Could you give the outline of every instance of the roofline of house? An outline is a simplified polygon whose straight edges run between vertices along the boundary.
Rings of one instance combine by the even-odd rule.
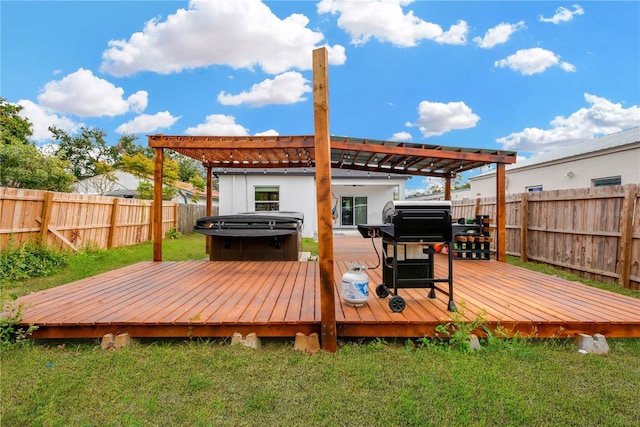
[[[543,166],[550,166],[557,165],[604,155],[633,150],[634,149],[640,148],[640,141],[635,141],[626,144],[612,147],[607,147],[596,150],[569,156],[536,163],[518,166],[517,163],[513,165],[507,165],[506,170],[507,173],[525,171],[539,168]],[[495,170],[468,178],[471,180],[489,178],[495,175]]]

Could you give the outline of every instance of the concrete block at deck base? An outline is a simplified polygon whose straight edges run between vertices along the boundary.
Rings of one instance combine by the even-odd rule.
[[[601,334],[594,334],[593,337],[593,352],[597,354],[608,354],[609,350],[609,347],[605,337]]]
[[[237,332],[232,335],[231,345],[241,344],[248,347],[255,349],[261,348],[261,341],[259,337],[257,337],[256,333],[251,333],[244,337],[239,333]]]
[[[127,333],[123,333],[118,335],[117,335],[114,340],[113,346],[116,350],[117,349],[123,348],[128,346],[131,344],[132,340],[129,334]]]
[[[588,353],[592,353],[594,349],[594,342],[593,337],[587,334],[579,334],[576,338],[576,344],[578,348],[578,352],[586,354]]]
[[[471,350],[480,350],[481,348],[478,337],[474,334],[471,334],[468,340],[469,346]]]
[[[302,351],[309,354],[313,354],[320,350],[319,338],[317,333],[313,333],[308,336],[307,337],[304,333],[298,332],[294,343],[294,350],[298,351]]]
[[[101,349],[103,350],[107,350],[113,348],[114,341],[114,337],[113,334],[109,333],[103,336],[101,342]]]

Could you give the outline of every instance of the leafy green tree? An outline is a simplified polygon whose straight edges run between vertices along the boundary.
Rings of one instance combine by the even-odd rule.
[[[24,108],[21,106],[8,103],[5,99],[0,97],[0,142],[2,145],[18,143],[25,144],[29,144],[30,143],[29,139],[32,134],[31,123],[26,119],[17,114]]]
[[[67,172],[68,163],[56,157],[45,156],[32,144],[13,143],[0,145],[0,185],[9,187],[46,190],[51,191],[68,192],[72,191],[72,185],[75,180],[74,176]]]
[[[22,110],[21,106],[10,104],[0,97],[0,141],[0,186],[66,192],[70,192],[75,177],[67,172],[68,164],[60,159],[43,155],[29,139],[32,134],[31,123],[17,114]]]
[[[54,126],[49,128],[53,136],[53,140],[59,147],[55,155],[62,159],[70,161],[71,171],[77,179],[83,179],[97,175],[97,163],[102,162],[111,165],[117,164],[118,158],[118,150],[117,146],[108,146],[105,139],[107,135],[103,130],[96,128],[88,128],[82,127],[79,135],[71,136],[65,131]]]
[[[205,186],[206,184],[203,178],[199,175],[195,175],[188,180],[189,183],[201,191],[205,191]]]
[[[122,135],[119,139],[116,145],[118,154],[120,157],[126,154],[132,156],[140,153],[146,156],[146,157],[153,158],[154,151],[151,147],[146,147],[136,144],[135,141],[138,140],[138,136],[134,135]]]
[[[147,180],[142,180],[139,184],[136,190],[138,199],[148,200],[152,200],[154,193],[154,188],[153,183]],[[163,191],[162,200],[170,200],[174,198],[178,191],[173,187],[164,186]]]

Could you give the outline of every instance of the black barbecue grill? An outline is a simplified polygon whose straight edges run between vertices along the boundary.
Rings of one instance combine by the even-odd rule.
[[[381,237],[383,251],[383,283],[376,287],[377,297],[385,298],[391,294],[389,305],[393,312],[402,312],[406,304],[404,298],[398,295],[398,288],[430,288],[429,298],[436,298],[436,289],[449,297],[448,311],[457,311],[453,298],[453,281],[452,277],[453,263],[452,252],[448,250],[448,274],[446,278],[434,278],[435,244],[446,243],[451,249],[452,235],[451,201],[392,201],[385,205],[382,215],[383,225],[357,225],[363,237],[370,238]],[[435,283],[448,283],[448,290],[439,289]]]

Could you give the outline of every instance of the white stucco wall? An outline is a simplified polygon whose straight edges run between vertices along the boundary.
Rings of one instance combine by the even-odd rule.
[[[220,215],[228,215],[255,210],[255,186],[280,186],[280,211],[294,211],[304,213],[304,224],[303,237],[314,237],[317,232],[317,213],[315,179],[312,175],[246,175],[226,174],[218,174],[219,179]],[[380,223],[383,205],[393,199],[394,191],[398,191],[403,199],[405,191],[405,179],[357,179],[353,178],[345,179],[333,178],[332,183],[332,192],[334,196],[366,196],[368,205],[367,214],[368,223]],[[339,219],[333,226],[339,227]],[[335,204],[334,198],[331,204]]]
[[[544,191],[579,188],[592,188],[592,180],[596,179],[620,176],[622,185],[633,183],[640,183],[640,149],[627,150],[567,161],[560,161],[548,164],[515,169],[506,171],[506,190],[508,194],[514,194],[526,192],[528,187],[542,185]],[[493,197],[496,193],[495,173],[470,179],[471,185],[471,197]]]
[[[316,196],[313,176],[283,176],[269,175],[265,177],[257,175],[241,175],[219,174],[219,181],[220,215],[228,215],[255,210],[255,186],[280,186],[280,202],[279,207],[280,211],[295,211],[304,213],[304,222],[303,237],[313,237],[317,228],[316,219]]]
[[[359,180],[351,180],[347,181],[339,180],[332,180],[332,193],[338,200],[338,208],[340,196],[363,196],[367,197],[367,224],[380,224],[382,220],[382,210],[385,204],[393,199],[395,191],[398,191],[398,182],[373,181]],[[340,221],[339,219],[334,222],[334,227],[339,227]],[[404,188],[398,193],[404,196]],[[334,205],[337,201],[333,200]],[[401,184],[404,186],[404,180]]]

